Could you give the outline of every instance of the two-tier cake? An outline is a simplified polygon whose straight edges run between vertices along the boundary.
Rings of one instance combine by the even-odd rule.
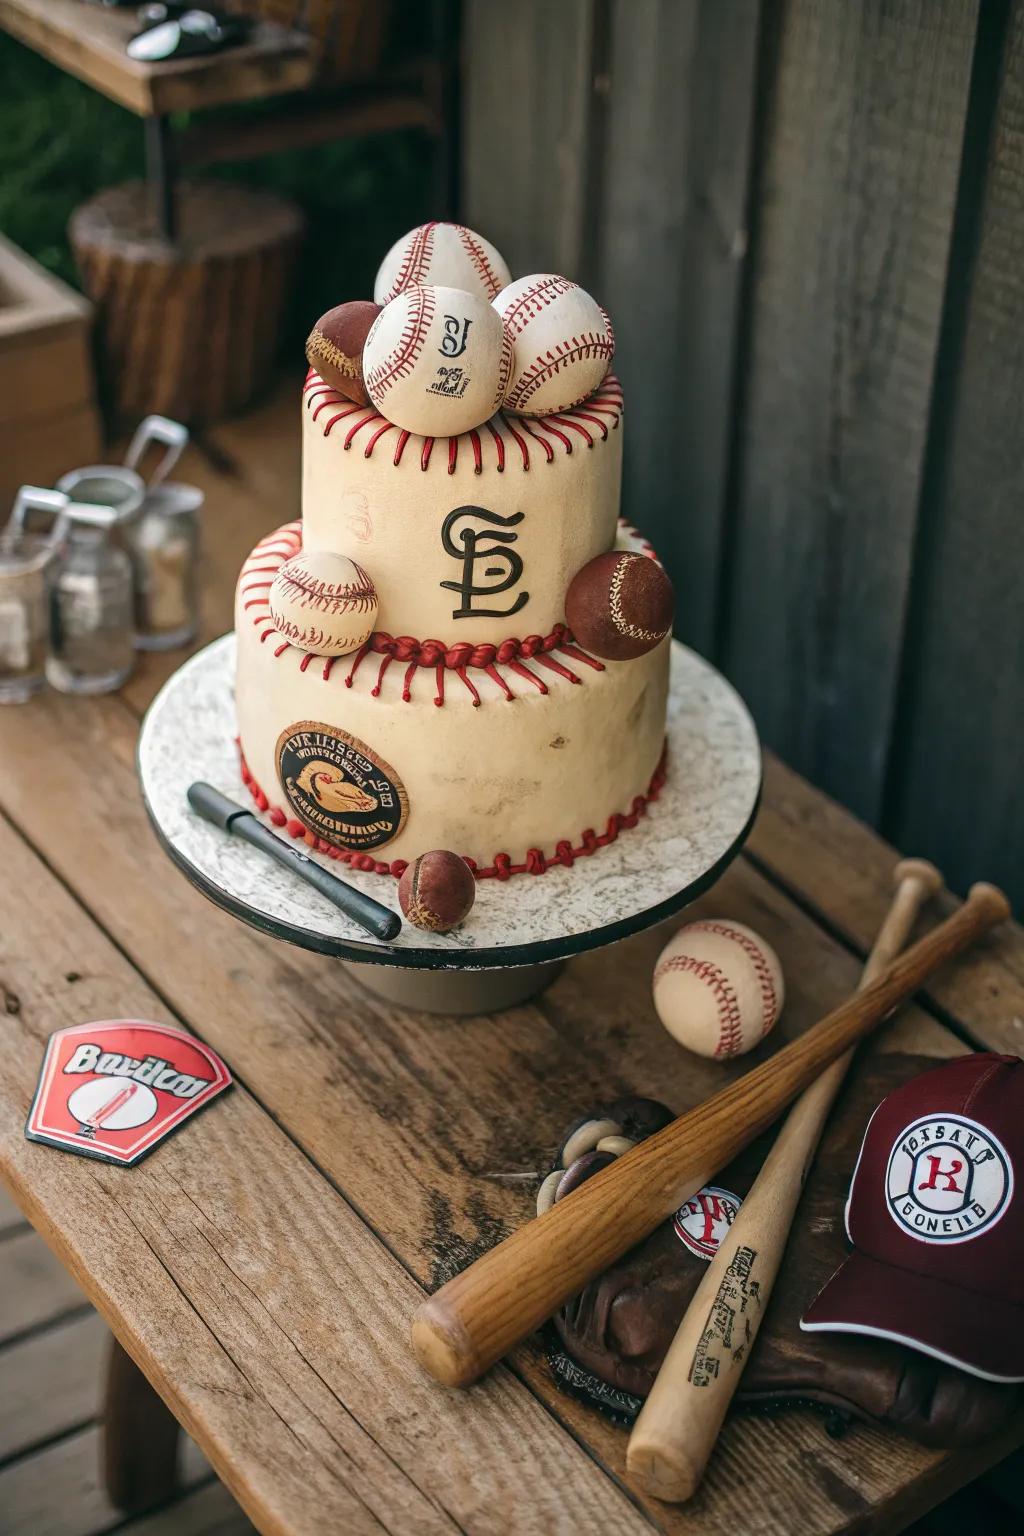
[[[485,303],[494,302],[504,328],[498,334],[496,390],[521,408],[502,410],[446,437],[421,434],[400,423],[417,420],[416,407],[371,398],[382,371],[365,375],[356,359],[348,389],[341,350],[311,349],[310,357],[331,362],[322,373],[311,367],[303,391],[302,523],[289,523],[261,541],[246,560],[237,585],[235,623],[238,638],[236,691],[242,769],[258,807],[294,835],[356,868],[400,876],[408,863],[432,848],[463,855],[479,879],[571,865],[635,824],[663,775],[670,615],[645,611],[646,575],[668,587],[644,540],[619,520],[623,391],[608,370],[611,349],[609,325],[602,344],[573,331],[572,316],[549,315],[542,294],[536,336],[510,322],[490,268],[481,277]],[[441,343],[427,330],[410,344],[411,322],[396,337],[390,356],[400,364],[414,356],[434,413],[450,392],[456,407],[471,395],[444,342],[465,337],[479,315],[466,302],[467,320],[444,282],[451,275],[407,264],[429,294],[437,292]],[[368,363],[375,334],[409,292],[409,283],[383,307],[366,341]],[[567,623],[567,594],[574,581],[580,618],[573,633]],[[566,346],[549,345],[551,324],[568,320]],[[353,574],[349,581],[331,581],[330,555]],[[331,637],[335,614],[345,614],[349,639]],[[595,388],[593,346],[605,347]],[[569,403],[536,413],[553,396]]]

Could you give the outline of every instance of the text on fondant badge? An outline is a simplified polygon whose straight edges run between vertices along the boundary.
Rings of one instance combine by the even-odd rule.
[[[455,619],[470,617],[508,617],[520,611],[529,600],[529,592],[520,591],[510,605],[503,607],[483,606],[481,600],[494,598],[518,586],[523,576],[523,560],[513,547],[519,536],[512,530],[523,521],[524,513],[518,512],[505,516],[481,507],[467,505],[455,509],[446,516],[442,525],[442,546],[445,552],[461,563],[461,579],[441,581],[442,588],[458,593],[462,601],[451,616]]]
[[[311,832],[328,842],[352,851],[365,851],[382,846],[399,834],[409,812],[405,789],[394,770],[365,744],[337,727],[304,720],[287,729],[278,740],[276,753],[280,783],[296,816]]]

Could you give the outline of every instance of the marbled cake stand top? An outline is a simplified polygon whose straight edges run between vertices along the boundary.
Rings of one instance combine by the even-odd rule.
[[[714,668],[678,642],[673,642],[668,720],[668,779],[638,825],[570,869],[555,867],[540,876],[478,882],[475,906],[464,924],[450,934],[431,934],[406,924],[393,944],[378,944],[317,893],[254,848],[204,822],[189,807],[185,794],[193,780],[205,780],[249,810],[253,804],[239,774],[233,695],[235,638],[229,633],[189,660],[169,680],[148,710],[139,740],[138,763],[145,803],[159,837],[172,858],[206,895],[249,923],[280,938],[349,960],[438,969],[489,968],[554,960],[610,942],[663,920],[711,885],[738,852],[750,828],[761,787],[761,754],[755,726],[739,696]],[[397,881],[312,855],[325,868],[398,911]]]

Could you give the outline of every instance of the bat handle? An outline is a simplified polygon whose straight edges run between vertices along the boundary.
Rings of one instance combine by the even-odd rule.
[[[686,1502],[698,1488],[754,1344],[776,1280],[802,1189],[830,1108],[841,1086],[853,1054],[852,1048],[825,1070],[795,1101],[752,1187],[691,1300],[632,1433],[627,1452],[627,1469],[641,1489],[667,1502]],[[867,986],[897,957],[909,939],[923,903],[943,886],[940,872],[926,860],[902,860],[894,869],[894,894],[863,969],[858,990]]]

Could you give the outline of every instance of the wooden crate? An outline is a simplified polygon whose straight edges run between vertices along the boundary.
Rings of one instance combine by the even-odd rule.
[[[0,237],[0,522],[4,522],[16,489],[26,481],[50,486],[65,470],[97,460],[101,439],[90,347],[92,304],[42,268],[13,244]]]

